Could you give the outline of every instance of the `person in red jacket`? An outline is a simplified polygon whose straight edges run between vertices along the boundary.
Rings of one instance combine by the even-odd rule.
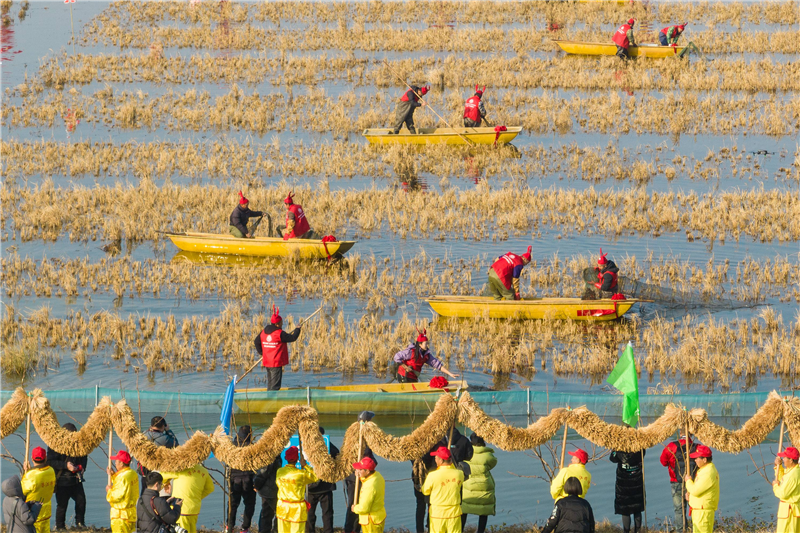
[[[682,23],[684,24],[673,26],[667,27],[661,30],[659,34],[659,41],[662,46],[677,46],[677,42],[679,38],[682,34],[684,30],[687,23]]]
[[[475,91],[474,95],[466,100],[463,116],[463,123],[465,127],[480,127],[483,119],[486,115],[486,111],[482,100],[482,96],[486,88],[484,85],[483,89],[479,89],[477,84],[475,86]]]
[[[509,252],[501,256],[493,263],[488,272],[487,295],[493,296],[495,300],[521,300],[519,280],[522,270],[531,260],[531,252],[532,248],[530,245],[525,254],[519,255]]]
[[[425,101],[419,97],[426,95],[430,88],[428,87],[420,87],[413,85],[409,90],[405,92],[398,102],[395,111],[395,123],[390,134],[398,134],[404,123],[411,134],[417,134],[413,119],[414,112],[417,107],[422,107],[426,105]]]
[[[613,260],[607,258],[608,253],[604,254],[600,248],[600,256],[594,269],[597,271],[598,281],[587,285],[589,285],[590,290],[593,288],[597,290],[597,298],[609,298],[620,292],[618,281],[618,275],[619,269]]]
[[[634,38],[633,27],[635,25],[635,21],[632,17],[613,34],[612,41],[617,45],[617,50],[616,55],[625,61],[630,58],[629,52],[628,50],[630,46],[637,46]]]
[[[432,354],[428,348],[428,340],[425,328],[418,336],[415,343],[411,344],[405,349],[394,355],[393,362],[398,365],[395,377],[399,383],[411,382],[415,383],[419,381],[419,376],[424,365],[427,364],[437,370],[441,371],[454,379],[458,377],[446,369],[441,361]]]
[[[303,239],[311,239],[315,238],[315,233],[310,227],[309,223],[302,206],[293,202],[293,192],[290,192],[284,200],[287,209],[286,222],[286,227],[284,231],[278,228],[278,233],[285,240],[294,238]]]
[[[298,339],[301,327],[295,328],[290,334],[282,330],[282,318],[279,314],[279,309],[273,306],[273,313],[270,320],[271,324],[265,327],[261,333],[256,337],[254,342],[257,352],[262,358],[262,366],[267,369],[268,383],[268,390],[280,390],[282,381],[283,367],[289,364],[288,348],[287,344],[294,342]]]
[[[682,480],[686,472],[686,465],[689,464],[689,474],[693,476],[697,469],[697,465],[686,456],[686,449],[687,437],[682,434],[679,440],[671,442],[664,448],[660,457],[661,464],[668,469],[670,478],[675,520],[675,530],[679,530],[685,526],[684,533],[691,530],[690,519],[686,514],[687,502],[685,496],[685,488]],[[693,453],[697,447],[689,437],[689,454]]]

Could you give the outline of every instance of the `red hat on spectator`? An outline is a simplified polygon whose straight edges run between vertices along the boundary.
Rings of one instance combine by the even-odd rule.
[[[708,447],[704,445],[698,445],[695,452],[691,453],[689,457],[692,458],[712,458],[712,450]]]
[[[585,450],[581,449],[578,449],[573,452],[573,451],[566,452],[570,455],[578,458],[581,463],[585,465],[588,461],[588,454]]]
[[[240,198],[239,203],[241,205],[245,205],[249,203],[249,200],[243,195],[242,191],[238,191],[240,192],[238,193]]]
[[[367,456],[366,456],[360,460],[362,461],[352,464],[353,468],[357,470],[375,470],[376,464],[375,460]]]
[[[429,454],[432,456],[438,457],[444,460],[451,460],[451,452],[447,447],[441,446]]]
[[[785,457],[796,461],[800,460],[800,453],[797,448],[793,447],[787,447],[784,451],[777,454],[778,457]]]
[[[299,449],[295,446],[291,446],[284,452],[284,456],[287,462],[288,463],[293,464],[297,462],[299,458]]]
[[[37,462],[41,462],[46,460],[46,450],[41,447],[37,447],[32,450],[31,456],[32,460]]]
[[[119,450],[116,455],[110,457],[111,460],[118,460],[128,466],[131,462],[131,456],[127,451],[123,450]]]

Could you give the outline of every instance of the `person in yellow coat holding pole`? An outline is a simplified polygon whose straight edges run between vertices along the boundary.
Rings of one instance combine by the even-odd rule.
[[[777,454],[775,465],[776,480],[772,483],[774,495],[780,500],[777,516],[777,533],[800,533],[800,468],[797,467],[800,460],[800,453],[797,448],[787,447],[784,451]]]
[[[383,533],[386,516],[385,505],[385,480],[379,472],[375,471],[377,461],[366,455],[360,462],[352,464],[361,480],[361,486],[359,495],[351,508],[353,513],[357,514],[363,533]]]
[[[201,463],[190,468],[177,472],[161,472],[164,485],[169,485],[172,497],[183,500],[180,517],[177,524],[188,531],[188,533],[196,533],[198,516],[201,510],[202,500],[215,491],[213,481],[207,469]]]
[[[137,518],[136,507],[139,496],[139,483],[138,474],[130,468],[131,457],[127,451],[121,450],[109,458],[114,461],[116,472],[108,467],[107,472],[111,477],[111,484],[106,486],[107,500],[111,506],[110,519],[112,533],[133,533],[136,529]]]
[[[21,480],[21,485],[26,502],[41,502],[42,506],[35,523],[36,533],[50,533],[51,503],[56,484],[56,478],[54,469],[46,464],[46,450],[41,447],[35,447],[30,454],[34,465],[26,471]]]
[[[690,453],[690,458],[695,459],[698,469],[693,480],[689,475],[685,475],[685,483],[694,533],[712,533],[714,525],[715,514],[719,501],[719,475],[712,461],[712,450],[706,446],[698,445],[694,453]]]
[[[588,453],[582,449],[577,449],[575,451],[566,452],[573,458],[568,466],[561,469],[551,483],[550,492],[554,500],[557,501],[567,496],[564,490],[564,486],[567,479],[574,477],[578,479],[582,486],[582,493],[578,496],[585,498],[590,486],[591,480],[591,475],[588,471],[585,466],[589,458]]]
[[[276,482],[278,489],[278,501],[276,509],[276,516],[278,520],[278,533],[304,533],[306,525],[308,508],[305,499],[306,486],[317,481],[317,476],[300,455],[297,447],[293,446],[286,450],[284,456],[288,464],[278,469],[276,476]],[[295,467],[299,458],[301,468]]]
[[[430,508],[429,512],[430,524],[430,533],[461,533],[461,491],[464,480],[464,473],[453,465],[451,453],[447,447],[442,446],[430,454],[436,458],[437,469],[428,474],[421,489],[422,494],[430,496]]]

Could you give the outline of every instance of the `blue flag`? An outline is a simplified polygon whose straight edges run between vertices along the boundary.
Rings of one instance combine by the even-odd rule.
[[[234,395],[237,376],[235,375],[227,388],[224,396],[220,418],[220,423],[223,427],[226,435],[230,435],[232,413],[233,409]]]

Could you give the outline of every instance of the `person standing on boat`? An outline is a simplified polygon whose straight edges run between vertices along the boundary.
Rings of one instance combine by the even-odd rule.
[[[257,211],[253,211],[249,209],[249,200],[243,195],[242,191],[239,191],[239,203],[230,216],[229,221],[230,226],[229,233],[237,238],[252,238],[254,233],[261,221],[263,216],[263,212]],[[259,218],[252,225],[248,227],[249,218],[255,218]]]
[[[405,349],[395,354],[393,358],[394,363],[398,364],[396,375],[397,381],[401,383],[414,383],[418,382],[422,367],[426,364],[448,375],[453,379],[459,378],[444,367],[443,363],[432,354],[428,348],[428,340],[425,328],[418,336],[415,343],[411,344]]]
[[[529,245],[527,250],[524,254],[520,255],[509,252],[501,256],[493,263],[488,272],[488,279],[487,292],[489,296],[493,296],[495,300],[521,300],[520,287],[520,276],[523,269],[531,260],[531,253],[532,247]]]
[[[395,112],[395,123],[393,129],[389,134],[398,134],[404,123],[411,134],[417,134],[413,119],[414,111],[419,107],[423,107],[427,104],[420,97],[425,95],[430,90],[429,87],[419,87],[413,84],[410,89],[404,93],[397,104]]]
[[[254,341],[257,352],[262,358],[262,367],[267,368],[268,384],[268,390],[280,390],[282,382],[283,367],[289,364],[288,349],[287,344],[295,342],[298,338],[301,329],[298,325],[290,334],[282,330],[282,318],[279,314],[279,309],[273,305],[273,313],[270,320],[270,325],[266,326]]]
[[[464,473],[453,465],[451,453],[447,447],[442,446],[430,454],[435,457],[437,468],[428,474],[420,492],[430,497],[430,533],[461,533],[461,494],[464,481]]]
[[[682,34],[687,23],[682,23],[684,24],[669,27],[662,29],[659,33],[659,41],[662,46],[677,46],[677,41]]]
[[[486,110],[482,101],[482,96],[486,88],[484,85],[483,89],[479,89],[477,84],[475,86],[475,91],[474,95],[466,100],[463,116],[463,123],[465,127],[481,127],[482,119],[487,115]]]
[[[689,500],[690,513],[692,518],[693,533],[713,533],[715,513],[719,502],[719,475],[712,461],[712,450],[706,446],[700,444],[694,453],[690,453],[690,458],[695,459],[698,468],[694,479],[687,474],[684,479]]]
[[[285,451],[284,456],[288,464],[277,470],[276,477],[276,482],[278,489],[278,502],[276,512],[278,523],[278,533],[305,533],[305,529],[307,517],[307,503],[305,499],[306,486],[319,480],[313,470],[300,455],[297,447],[293,446]],[[295,466],[299,458],[301,466],[300,470]]]
[[[615,294],[619,293],[618,276],[619,269],[613,260],[607,258],[608,253],[603,254],[602,249],[600,249],[600,256],[594,269],[597,271],[598,281],[593,283],[587,283],[589,289],[596,289],[598,298],[610,298]]]
[[[363,533],[382,533],[386,517],[385,504],[385,481],[381,474],[376,471],[376,461],[370,457],[366,456],[352,465],[356,474],[361,480],[358,502],[352,504],[351,511],[358,515],[360,525]]]
[[[278,234],[285,240],[296,238],[303,239],[312,239],[316,238],[314,231],[310,228],[309,223],[302,206],[293,202],[293,192],[290,192],[284,200],[287,210],[285,231],[277,228]]]
[[[772,484],[774,494],[780,501],[777,517],[777,533],[800,533],[800,469],[797,464],[800,459],[800,453],[796,447],[787,447],[784,451],[777,454],[775,465],[775,479]]]
[[[624,60],[630,59],[629,50],[629,46],[637,46],[634,37],[633,27],[635,24],[635,19],[631,18],[614,33],[612,40],[617,45],[617,50],[616,55]]]
[[[564,490],[566,480],[572,477],[577,478],[581,484],[582,488],[582,492],[578,496],[585,498],[591,483],[591,475],[588,471],[585,466],[588,461],[588,453],[582,449],[578,449],[573,452],[571,451],[567,452],[572,458],[569,465],[560,469],[558,473],[551,483],[550,492],[555,502],[569,495]]]

